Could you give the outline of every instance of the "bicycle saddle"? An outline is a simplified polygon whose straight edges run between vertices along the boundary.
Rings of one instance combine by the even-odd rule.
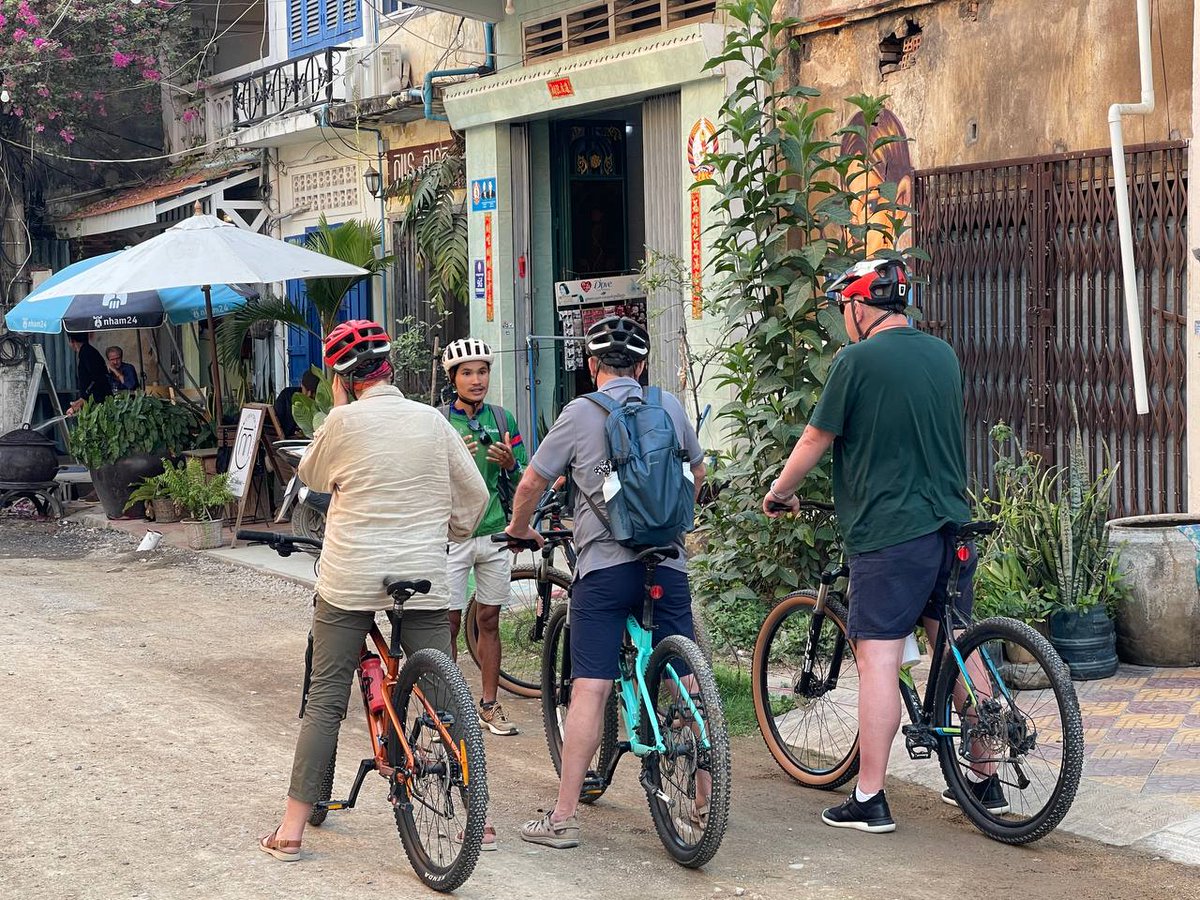
[[[642,561],[649,557],[653,557],[659,560],[679,558],[679,549],[675,546],[660,546],[658,547],[651,547],[640,550],[637,554],[637,560]]]
[[[431,583],[429,579],[411,580],[404,580],[392,577],[385,577],[383,583],[386,591],[393,599],[401,601],[409,599],[414,594],[427,594],[431,588]]]
[[[958,540],[965,541],[994,533],[999,527],[997,523],[989,521],[975,521],[966,524],[959,528],[956,536]]]

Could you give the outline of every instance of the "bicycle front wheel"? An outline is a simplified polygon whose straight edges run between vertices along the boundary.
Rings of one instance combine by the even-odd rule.
[[[942,772],[958,805],[975,826],[995,840],[1013,844],[1029,843],[1046,835],[1058,825],[1072,804],[1081,776],[1084,746],[1079,703],[1065,665],[1048,641],[1030,627],[1013,619],[989,618],[966,629],[954,644],[966,665],[967,676],[950,656],[940,672],[935,695],[935,726],[946,730],[938,736]],[[989,641],[1003,640],[1008,647],[1023,649],[1031,663],[1006,663],[982,649]]]
[[[859,766],[858,715],[859,672],[846,625],[847,613],[839,600],[830,595],[816,640],[816,651],[811,678],[804,680],[802,672],[807,645],[813,630],[816,591],[804,590],[789,594],[774,607],[760,629],[752,661],[752,693],[760,730],[770,753],[785,772],[803,785],[826,790],[836,789],[854,777]]]
[[[543,709],[543,719],[548,749],[556,772],[561,776],[562,749],[570,700],[571,675],[568,618],[568,606],[561,603],[552,613],[547,624],[544,643],[541,692]],[[617,752],[618,728],[617,696],[613,690],[606,703],[601,731],[601,741],[589,767],[579,800],[584,803],[593,803],[601,797],[607,788],[605,779],[612,760]]]
[[[722,703],[711,668],[695,643],[680,635],[665,637],[654,650],[647,668],[646,682],[664,749],[643,758],[643,782],[655,827],[668,853],[683,866],[697,868],[707,863],[717,852],[727,827],[731,785],[731,760],[729,740]],[[654,733],[649,721],[644,716],[639,728],[642,742],[654,745]]]
[[[518,696],[536,698],[540,696],[542,642],[534,636],[539,599],[544,591],[544,601],[552,605],[566,599],[570,584],[570,575],[556,569],[549,569],[546,585],[538,581],[536,567],[524,566],[512,569],[508,603],[501,609],[499,625],[501,655],[499,686]],[[472,598],[465,616],[465,632],[468,650],[477,666],[480,661],[478,646],[477,602]]]
[[[488,804],[488,794],[484,744],[473,698],[460,670],[443,652],[425,649],[412,654],[401,669],[392,700],[414,758],[412,775],[396,777],[392,798],[398,831],[408,859],[421,880],[432,889],[445,892],[459,888],[471,874],[479,856]],[[404,749],[394,734],[387,735],[389,763],[399,769],[405,765]],[[451,739],[447,742],[437,725],[439,720]]]
[[[328,815],[328,808],[323,805],[329,801],[332,795],[336,766],[336,746],[334,754],[330,760],[323,775],[317,798],[318,802],[310,813],[308,820],[310,826],[322,826]]]

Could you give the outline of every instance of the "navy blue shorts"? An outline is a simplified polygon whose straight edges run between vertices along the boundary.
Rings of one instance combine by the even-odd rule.
[[[591,571],[574,583],[571,594],[569,619],[572,677],[616,680],[619,676],[618,658],[628,614],[641,621],[644,602],[644,565],[638,561]],[[664,596],[653,604],[653,640],[655,644],[667,636],[679,634],[694,640],[690,590],[686,572],[660,565],[656,571],[656,581],[664,590]]]
[[[901,639],[911,633],[922,617],[938,619],[944,606],[955,546],[956,527],[952,525],[940,530],[897,545],[851,556],[848,561],[850,572],[849,633],[853,639]],[[968,544],[971,558],[960,565],[958,610],[968,616],[973,606],[973,580],[977,559],[973,544]]]

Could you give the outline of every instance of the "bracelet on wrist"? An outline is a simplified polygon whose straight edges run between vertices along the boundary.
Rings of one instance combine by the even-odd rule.
[[[777,492],[773,483],[769,490],[769,494],[776,500],[780,502],[787,502],[793,498],[795,494],[794,491],[784,494]]]

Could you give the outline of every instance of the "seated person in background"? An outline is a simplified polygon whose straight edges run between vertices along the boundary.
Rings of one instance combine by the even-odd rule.
[[[303,376],[299,387],[290,386],[283,389],[277,397],[274,403],[274,410],[283,431],[281,438],[303,437],[292,413],[292,401],[297,391],[310,398],[315,396],[319,383],[318,376],[309,369]]]
[[[108,377],[112,392],[137,390],[139,386],[138,376],[135,368],[132,364],[123,362],[123,350],[118,346],[109,346],[106,351]]]

